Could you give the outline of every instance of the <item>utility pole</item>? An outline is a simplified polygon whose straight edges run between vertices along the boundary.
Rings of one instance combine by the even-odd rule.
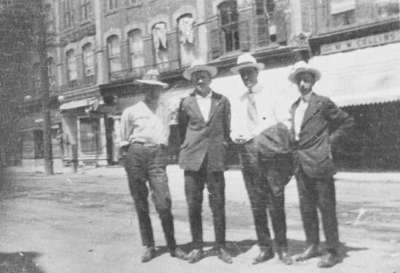
[[[46,20],[46,8],[43,0],[38,0],[38,11],[39,9],[38,24],[39,29],[38,32],[38,50],[40,66],[40,86],[42,106],[43,120],[43,135],[44,153],[44,157],[45,171],[46,175],[50,175],[54,174],[53,163],[52,143],[51,132],[51,122],[50,99],[49,80],[48,76],[47,55],[47,51],[48,47],[47,40],[48,37],[47,32],[48,30]]]

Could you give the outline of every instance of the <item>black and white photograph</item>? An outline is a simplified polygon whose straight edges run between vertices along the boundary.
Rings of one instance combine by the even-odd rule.
[[[400,0],[0,0],[0,273],[311,273],[400,273]]]

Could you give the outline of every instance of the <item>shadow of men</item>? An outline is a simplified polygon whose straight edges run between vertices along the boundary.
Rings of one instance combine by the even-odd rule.
[[[231,254],[232,257],[236,257],[248,252],[251,248],[257,244],[257,240],[245,239],[240,241],[226,241],[226,247],[227,251]],[[289,239],[288,242],[288,250],[290,256],[294,256],[304,251],[308,247],[304,241]],[[340,262],[342,262],[345,258],[349,257],[348,252],[357,251],[363,251],[369,249],[365,247],[352,247],[345,244],[341,243],[339,247]],[[201,259],[204,259],[208,257],[215,256],[219,254],[214,242],[204,242],[203,245],[204,251],[203,255]],[[169,252],[167,246],[161,246],[157,248],[155,258]],[[193,250],[193,246],[191,242],[178,246],[187,253]],[[320,247],[322,251],[325,247],[323,242]]]
[[[29,273],[46,273],[36,264],[35,260],[41,255],[35,252],[24,252],[6,253],[0,252],[0,272],[5,273],[22,273],[20,272]]]

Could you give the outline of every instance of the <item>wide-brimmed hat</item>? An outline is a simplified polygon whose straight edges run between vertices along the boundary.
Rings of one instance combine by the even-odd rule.
[[[256,68],[259,72],[261,70],[266,66],[262,63],[257,62],[255,58],[249,53],[244,53],[240,55],[239,55],[237,59],[237,64],[236,66],[231,68],[231,71],[234,73],[239,73],[239,70],[250,67]]]
[[[206,71],[210,73],[211,77],[214,77],[217,73],[217,68],[213,66],[207,65],[205,61],[200,59],[196,59],[191,63],[190,67],[186,69],[183,73],[183,77],[189,80],[191,79],[191,75],[195,72],[200,71]]]
[[[291,72],[288,77],[290,81],[296,84],[296,76],[300,73],[301,73],[305,72],[310,73],[314,76],[315,82],[319,80],[321,78],[321,74],[319,70],[313,67],[309,64],[304,61],[300,61],[294,64]]]
[[[160,75],[157,69],[149,69],[142,78],[142,79],[136,81],[143,84],[155,85],[160,86],[164,88],[168,87],[168,84],[163,82],[159,80]]]

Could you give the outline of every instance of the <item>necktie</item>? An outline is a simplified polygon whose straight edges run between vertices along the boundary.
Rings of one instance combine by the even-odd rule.
[[[257,126],[258,124],[258,116],[255,99],[254,94],[255,93],[249,92],[248,96],[247,113],[247,126],[250,133],[252,133]]]

